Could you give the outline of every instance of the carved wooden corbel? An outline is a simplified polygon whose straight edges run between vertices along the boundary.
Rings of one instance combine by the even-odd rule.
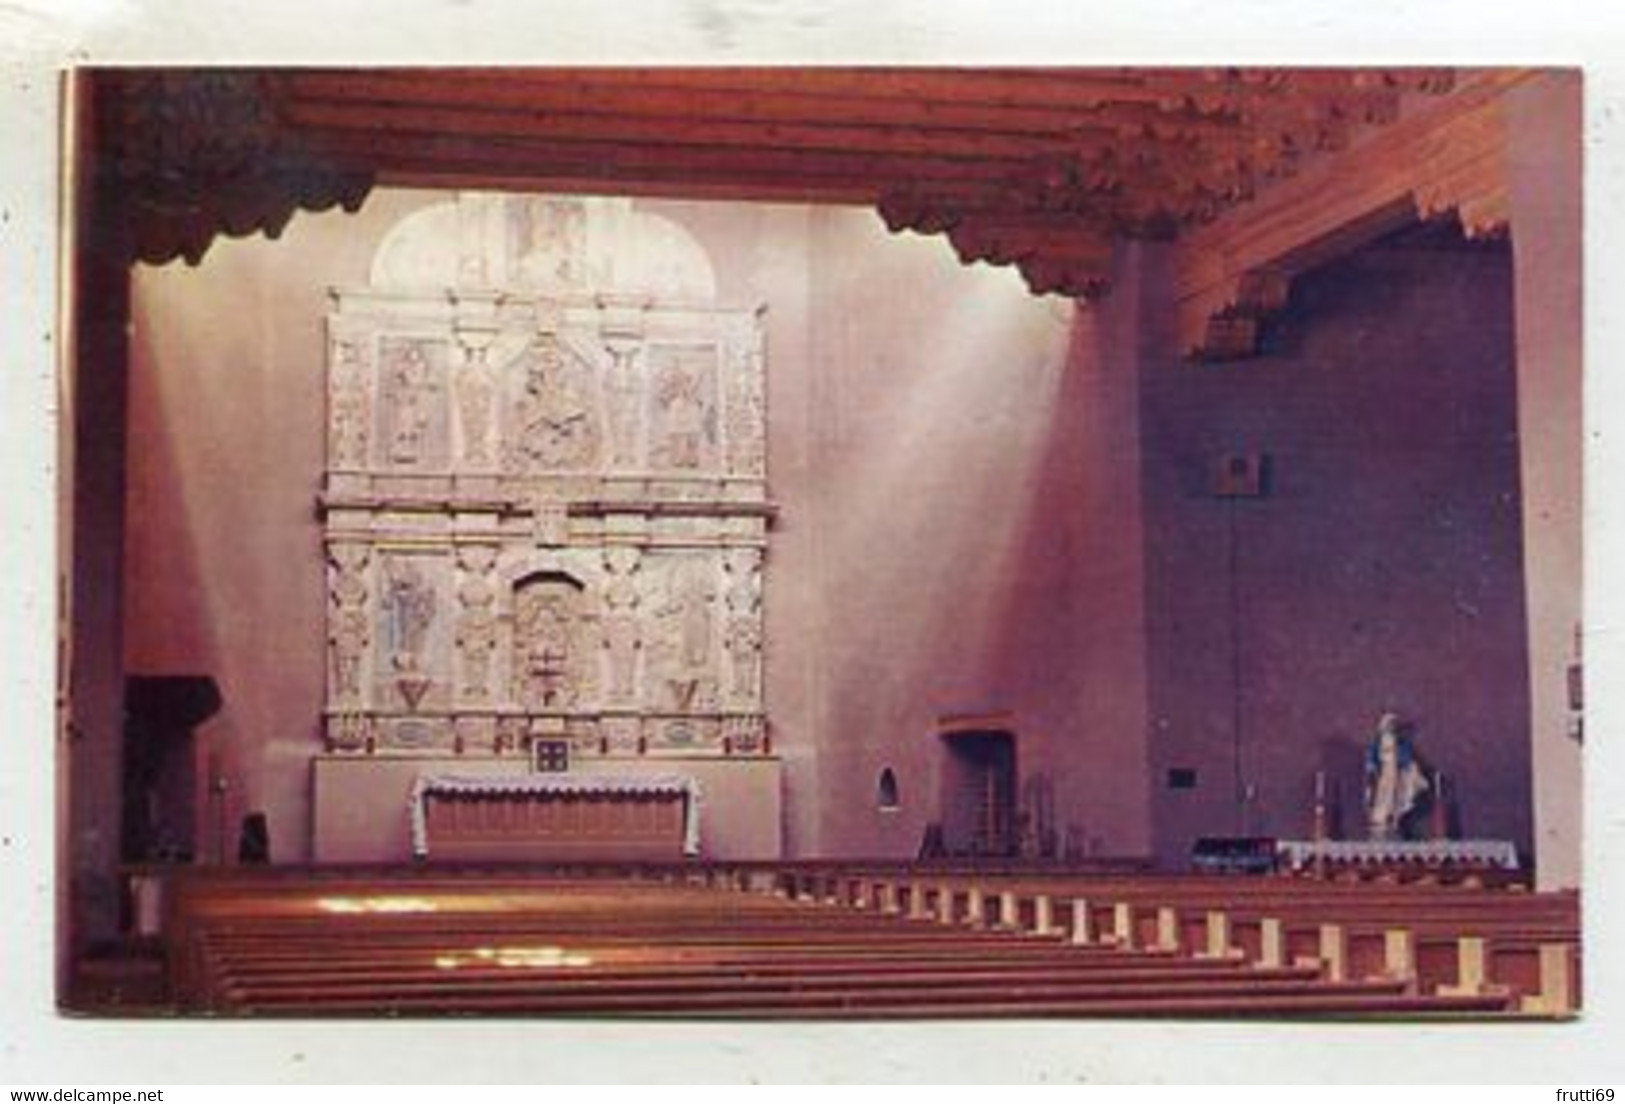
[[[1324,244],[1313,239],[1343,235],[1343,222],[1365,223],[1364,199],[1316,210],[1326,193],[1371,192],[1378,207],[1395,166],[1365,154],[1378,145],[1360,128],[1397,122],[1405,94],[1437,94],[1455,87],[1450,70],[1310,70],[1217,67],[1209,70],[1153,70],[1139,73],[1121,101],[1103,97],[1081,114],[1077,142],[1039,153],[998,185],[939,195],[897,188],[881,193],[878,209],[890,230],[946,235],[962,263],[1015,264],[1033,291],[1094,298],[1107,292],[1112,239],[1191,239],[1180,295],[1181,331],[1191,352],[1214,358],[1251,355],[1267,317],[1284,305],[1290,280]],[[1452,152],[1428,161],[1425,177],[1411,183],[1415,208],[1426,212],[1434,206],[1460,212],[1476,233],[1504,208],[1471,179],[1458,182],[1448,171],[1462,160]],[[1320,153],[1350,151],[1363,141],[1360,152],[1332,163]],[[1116,136],[1104,145],[1084,138],[1085,131]],[[1285,203],[1263,198],[1267,193],[1294,197]],[[1437,201],[1423,188],[1436,182]],[[1326,183],[1328,172],[1349,177]]]
[[[125,226],[130,258],[158,265],[180,256],[196,265],[217,235],[243,236],[259,231],[275,239],[298,209],[317,211],[338,205],[351,212],[358,209],[373,184],[370,174],[336,170],[304,150],[294,134],[280,123],[278,76],[249,70],[131,70],[108,71],[97,76],[100,141],[105,152],[99,163],[101,193]]]
[[[1180,346],[1190,358],[1217,360],[1254,356],[1265,320],[1286,304],[1292,278],[1417,220],[1456,216],[1469,239],[1504,235],[1510,219],[1505,157],[1506,130],[1501,94],[1522,75],[1496,72],[1464,84],[1446,101],[1375,133],[1336,162],[1321,162],[1293,180],[1276,182],[1251,203],[1236,206],[1208,224],[1182,233],[1175,254],[1175,297]],[[1430,90],[1438,90],[1440,81],[1417,79]]]

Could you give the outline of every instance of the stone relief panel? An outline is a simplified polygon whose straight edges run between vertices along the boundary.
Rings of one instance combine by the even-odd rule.
[[[718,409],[716,383],[716,346],[703,345],[654,345],[647,349],[649,388],[648,392],[649,460],[651,468],[672,471],[702,472],[718,469]]]
[[[466,195],[403,219],[374,260],[372,285],[335,291],[328,337],[328,455],[321,505],[326,527],[329,656],[324,730],[334,751],[521,756],[534,738],[568,738],[582,755],[750,754],[767,749],[762,624],[768,526],[763,345],[759,312],[710,306],[714,279],[702,249],[673,222],[643,216],[624,200]]]
[[[686,553],[662,557],[655,572],[654,600],[649,615],[650,646],[649,659],[651,705],[657,709],[678,713],[707,712],[717,709],[718,667],[715,656],[718,584],[714,556]]]
[[[517,391],[510,404],[511,413],[506,466],[509,471],[524,474],[588,470],[598,467],[602,443],[601,418],[596,375],[590,366],[553,334],[543,334],[506,370]]]
[[[448,458],[448,425],[446,397],[446,342],[388,335],[381,340],[378,361],[378,428],[376,454],[383,465],[393,469],[408,469],[446,465]]]
[[[433,552],[380,549],[376,554],[376,598],[373,622],[373,674],[372,701],[404,714],[416,714],[428,708],[442,707],[449,696],[446,658],[451,606],[451,567],[448,556]]]
[[[505,223],[508,239],[508,254],[515,279],[522,283],[556,290],[593,287],[609,277],[604,265],[587,254],[589,207],[584,200],[535,199],[517,201],[509,206]]]

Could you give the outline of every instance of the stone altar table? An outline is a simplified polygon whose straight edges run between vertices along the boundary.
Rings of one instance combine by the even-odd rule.
[[[667,860],[698,856],[700,843],[700,785],[692,778],[675,775],[637,777],[570,773],[554,775],[481,776],[421,775],[413,785],[409,807],[414,857],[450,861]]]

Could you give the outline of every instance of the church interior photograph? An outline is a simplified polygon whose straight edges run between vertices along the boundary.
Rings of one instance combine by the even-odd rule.
[[[68,288],[59,450],[57,1005],[101,1016],[581,1016],[808,1020],[1064,1017],[1566,1020],[1581,1013],[1581,78],[1569,68],[506,67],[502,68],[79,68],[65,76]]]

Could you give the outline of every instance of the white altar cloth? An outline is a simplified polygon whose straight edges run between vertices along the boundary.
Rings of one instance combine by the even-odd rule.
[[[1510,870],[1519,869],[1517,850],[1511,842],[1504,840],[1471,839],[1414,841],[1406,840],[1281,840],[1277,842],[1277,851],[1293,870],[1299,870],[1318,861],[1334,864],[1411,864],[1436,866],[1454,864],[1498,867]]]
[[[691,857],[699,855],[701,790],[696,779],[683,775],[615,775],[564,772],[555,774],[538,774],[479,776],[436,774],[419,775],[414,782],[409,799],[413,854],[422,858],[428,854],[426,799],[432,794],[485,794],[684,795],[686,799],[683,852]]]

